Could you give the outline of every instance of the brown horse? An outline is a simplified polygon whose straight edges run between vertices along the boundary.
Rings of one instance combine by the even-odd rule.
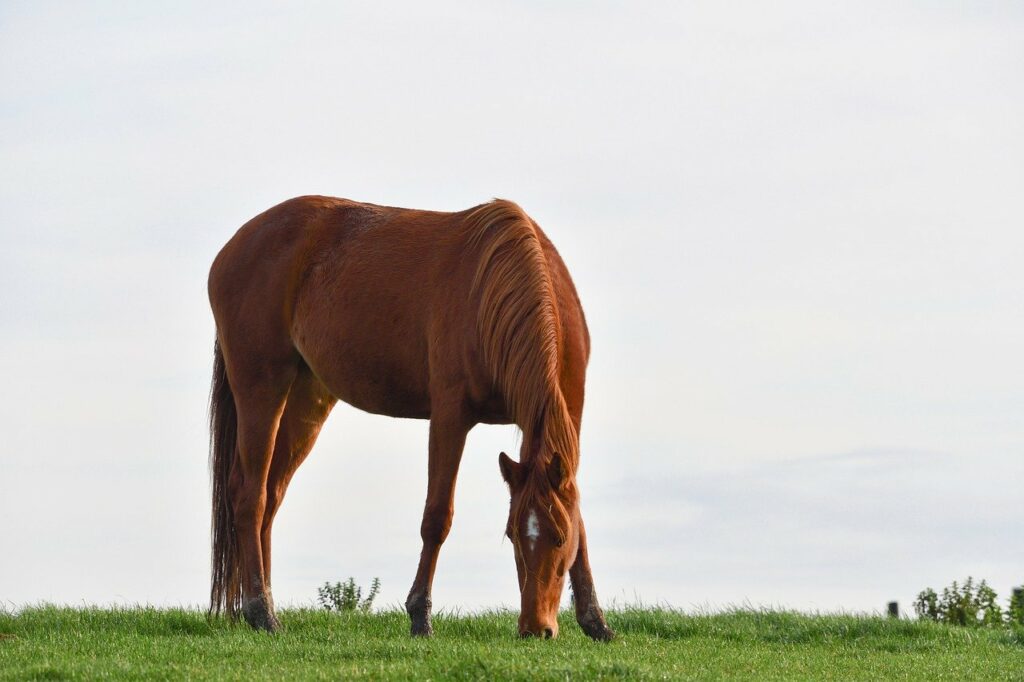
[[[217,328],[211,407],[213,497],[212,614],[242,615],[254,629],[278,630],[271,592],[271,528],[290,480],[309,452],[332,406],[339,399],[370,413],[430,420],[427,495],[421,528],[422,548],[418,570],[406,603],[413,635],[431,635],[431,587],[439,551],[451,527],[455,481],[467,433],[476,423],[517,424],[524,434],[518,463],[501,452],[498,464],[512,496],[506,532],[513,545],[521,593],[520,635],[556,636],[557,612],[566,572],[570,575],[578,623],[593,639],[611,639],[593,584],[576,480],[589,336],[577,294],[564,263],[544,233],[515,203],[499,200],[457,213],[400,209],[312,195],[286,201],[245,223],[215,258],[209,277],[209,294]]]

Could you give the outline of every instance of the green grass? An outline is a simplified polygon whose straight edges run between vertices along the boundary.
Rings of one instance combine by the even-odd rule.
[[[561,637],[552,641],[520,640],[515,636],[515,613],[503,612],[461,616],[435,615],[435,635],[431,640],[410,639],[405,613],[341,614],[310,610],[285,610],[279,613],[286,632],[272,637],[218,621],[208,622],[202,613],[184,610],[35,607],[0,615],[0,679],[188,678],[193,679],[339,679],[343,678],[454,679],[818,679],[1024,680],[1024,629],[965,629],[932,623],[841,615],[810,616],[783,612],[737,611],[714,615],[688,615],[665,609],[627,609],[608,613],[608,621],[619,636],[610,644],[590,642],[580,631],[569,613],[561,614]]]

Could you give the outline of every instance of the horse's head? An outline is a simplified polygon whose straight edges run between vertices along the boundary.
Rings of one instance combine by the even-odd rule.
[[[513,545],[521,595],[521,612],[519,620],[520,636],[556,637],[558,632],[557,614],[566,574],[575,560],[579,543],[579,528],[578,493],[572,476],[566,474],[561,457],[557,453],[545,461],[538,458],[532,465],[522,465],[501,452],[498,465],[511,493],[510,511],[506,532]]]

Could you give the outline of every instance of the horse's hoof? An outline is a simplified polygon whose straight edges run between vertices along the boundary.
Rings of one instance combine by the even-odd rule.
[[[254,630],[267,632],[272,634],[280,631],[281,627],[280,623],[274,613],[269,601],[264,594],[260,596],[249,600],[243,605],[242,614],[245,620]]]
[[[579,623],[584,632],[595,641],[599,641],[606,642],[610,641],[615,637],[615,633],[606,624],[602,618],[598,620],[588,621]]]
[[[411,636],[430,637],[433,633],[431,619],[431,601],[429,597],[423,595],[410,593],[406,603],[406,609],[411,621]]]
[[[433,634],[431,619],[428,613],[422,616],[412,616],[411,621],[411,635],[415,637],[431,637]]]

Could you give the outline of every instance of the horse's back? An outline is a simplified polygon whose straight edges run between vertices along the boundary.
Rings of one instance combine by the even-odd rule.
[[[221,250],[211,268],[209,283],[210,295],[216,313],[221,308],[244,306],[247,300],[271,307],[280,302],[289,318],[303,303],[302,299],[323,296],[350,296],[373,287],[382,287],[382,296],[397,285],[422,286],[424,276],[438,269],[442,245],[453,214],[386,207],[323,196],[302,196],[282,202],[245,223]]]

